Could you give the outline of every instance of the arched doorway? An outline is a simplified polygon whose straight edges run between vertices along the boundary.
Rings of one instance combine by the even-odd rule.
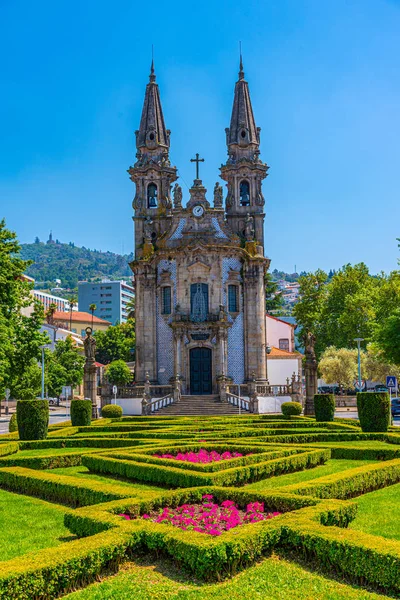
[[[208,348],[197,347],[190,350],[190,393],[193,395],[205,395],[212,394],[212,351]]]

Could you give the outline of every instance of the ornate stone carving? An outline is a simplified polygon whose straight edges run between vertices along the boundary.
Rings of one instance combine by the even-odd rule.
[[[94,362],[95,360],[96,345],[96,341],[92,334],[92,328],[88,326],[85,330],[86,336],[84,340],[84,347],[86,362]]]
[[[175,209],[179,209],[182,208],[182,196],[183,198],[182,190],[181,186],[177,183],[176,183],[173,190],[174,206]]]
[[[255,234],[254,223],[254,219],[248,212],[245,224],[245,237],[246,241],[253,241],[254,239]]]
[[[217,182],[216,183],[214,189],[214,207],[217,208],[222,208],[223,204],[223,189],[221,185]]]
[[[153,224],[152,220],[149,216],[145,218],[143,228],[144,238],[145,242],[152,242]]]

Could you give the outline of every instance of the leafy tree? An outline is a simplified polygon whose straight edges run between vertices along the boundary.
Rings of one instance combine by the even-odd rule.
[[[54,323],[54,314],[57,310],[57,306],[56,303],[52,302],[49,306],[46,312],[45,313],[47,323],[53,325]]]
[[[65,369],[66,377],[63,385],[66,385],[74,387],[82,383],[83,377],[83,367],[86,359],[80,354],[78,349],[74,345],[72,338],[69,335],[65,340],[61,340],[57,342],[54,352],[54,360]]]
[[[400,307],[394,310],[392,314],[381,323],[377,324],[374,335],[374,339],[379,348],[381,349],[384,359],[396,365],[400,366]]]
[[[123,360],[115,360],[109,364],[106,368],[105,373],[108,380],[111,384],[115,384],[122,385],[130,383],[132,380],[132,374],[129,368]]]
[[[316,348],[318,351],[321,326],[321,318],[326,301],[327,293],[327,275],[323,270],[318,270],[314,273],[309,273],[299,278],[299,300],[292,310],[299,327],[299,336],[304,345],[308,333],[312,333],[316,338]]]
[[[271,313],[272,311],[276,311],[283,307],[284,303],[283,297],[281,293],[278,289],[278,285],[276,281],[274,281],[271,274],[267,272],[264,279],[265,283],[266,309],[267,313]]]
[[[105,331],[96,331],[94,335],[96,340],[96,360],[103,364],[107,364],[113,361],[118,360],[128,361],[133,360],[135,344],[135,331],[134,320],[128,320],[128,322],[111,326]]]
[[[37,363],[41,355],[41,346],[47,342],[48,338],[46,334],[40,332],[40,328],[43,322],[44,314],[42,305],[32,301],[31,291],[33,285],[22,276],[31,263],[20,258],[20,247],[15,233],[7,229],[5,221],[1,219],[0,224],[0,362],[0,390],[3,395],[5,388],[10,388],[12,397],[19,398],[35,397],[40,390],[40,377],[38,389],[37,380]],[[31,317],[24,314],[25,309],[33,306]]]
[[[400,379],[400,364],[397,366],[386,361],[385,356],[383,352],[376,343],[370,343],[367,348],[367,352],[365,356],[364,370],[366,379],[379,382],[385,382],[387,376],[394,376]]]
[[[319,371],[323,379],[329,384],[333,384],[337,383],[341,389],[346,388],[353,387],[354,383],[357,378],[358,352],[354,349],[341,348],[337,349],[333,345],[324,351],[319,362]]]
[[[69,379],[66,368],[58,362],[56,353],[45,349],[45,383],[48,395],[51,397],[58,397],[61,393],[64,385],[71,385],[66,383]]]

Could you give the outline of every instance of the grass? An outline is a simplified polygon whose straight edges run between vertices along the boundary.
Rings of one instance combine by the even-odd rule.
[[[2,490],[0,490],[0,561],[7,560],[30,552],[49,547],[55,546],[75,537],[64,525],[64,516],[66,508],[34,498],[30,498]]]
[[[336,459],[334,460],[329,460],[326,464],[310,469],[273,477],[250,484],[244,487],[247,489],[256,490],[265,490],[312,480],[339,472],[344,472],[345,470],[369,464],[376,461],[360,460]]]
[[[103,476],[92,473],[84,466],[78,466],[74,467],[68,467],[44,470],[43,472],[48,472],[50,473],[77,477],[81,477],[86,480],[93,480],[107,483],[114,482],[117,478],[113,478],[109,476]],[[118,481],[122,485],[124,484],[134,491],[138,492],[143,491],[161,491],[160,487],[138,483],[132,483],[118,478]]]
[[[395,539],[400,541],[400,521],[399,517],[400,505],[400,484],[396,484],[364,495],[357,498],[357,503],[359,507],[356,519],[351,523],[350,527],[373,535],[379,535],[386,538]]]
[[[84,454],[94,452],[100,452],[106,450],[103,448],[85,448],[80,447],[78,448],[46,448],[42,449],[22,450],[17,453],[9,456],[21,458],[30,457],[53,456],[68,454]]]
[[[223,583],[206,585],[199,583],[186,576],[168,561],[163,560],[147,561],[143,559],[125,565],[117,575],[109,577],[100,583],[92,584],[83,590],[64,596],[64,600],[167,600],[171,599],[182,600],[378,600],[386,597],[329,579],[317,572],[310,572],[298,564],[274,555]]]

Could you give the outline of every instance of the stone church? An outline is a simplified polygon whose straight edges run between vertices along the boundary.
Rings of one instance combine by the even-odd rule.
[[[183,394],[200,395],[217,394],[220,381],[241,384],[254,379],[261,383],[267,381],[265,297],[264,278],[270,260],[264,256],[264,199],[261,182],[267,176],[268,166],[260,158],[260,128],[256,126],[248,86],[240,59],[239,77],[235,85],[230,126],[226,129],[227,159],[220,169],[220,177],[225,183],[226,193],[218,182],[214,186],[212,203],[199,176],[199,154],[192,160],[196,167],[196,176],[185,204],[176,169],[169,160],[170,132],[166,126],[153,64],[146,89],[140,125],[136,133],[136,163],[127,170],[136,187],[134,202],[135,260],[130,264],[135,275],[136,297],[136,382],[144,382],[147,372],[153,384],[167,385],[179,375]]]

